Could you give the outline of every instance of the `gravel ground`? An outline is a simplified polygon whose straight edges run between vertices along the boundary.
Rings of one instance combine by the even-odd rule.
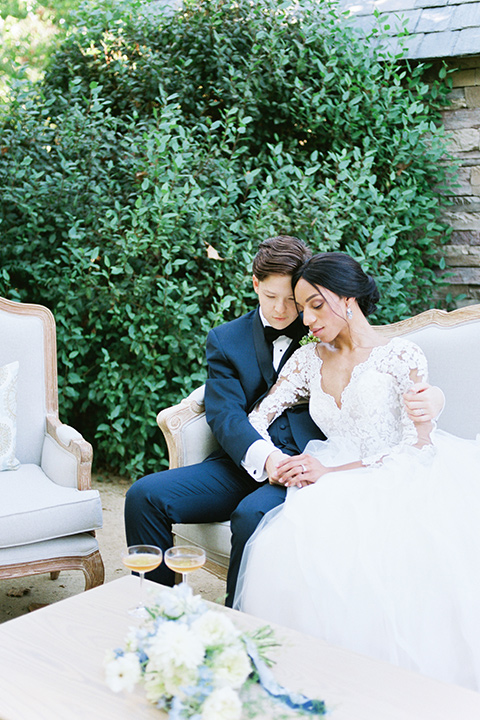
[[[76,594],[84,590],[84,574],[80,571],[61,572],[58,580],[52,581],[48,574],[0,581],[0,623],[32,611],[38,607],[46,605]],[[125,544],[123,517],[124,498],[129,486],[128,482],[120,478],[111,477],[100,481],[97,477],[93,479],[92,486],[99,490],[102,499],[103,513],[103,528],[96,532],[105,568],[105,583],[129,573],[121,562],[121,552]],[[191,574],[191,586],[207,600],[222,602],[225,592],[225,584],[203,569]]]

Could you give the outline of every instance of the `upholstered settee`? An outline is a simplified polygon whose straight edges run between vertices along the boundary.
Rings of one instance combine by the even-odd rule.
[[[104,568],[94,531],[102,525],[102,509],[99,493],[90,486],[92,447],[76,430],[60,422],[58,408],[55,322],[52,313],[44,306],[12,302],[0,297],[0,579],[17,577],[48,572],[55,579],[61,570],[79,569],[84,573],[86,589],[103,583]]]
[[[438,423],[440,428],[466,438],[474,438],[480,431],[480,403],[477,397],[480,386],[480,305],[473,305],[449,313],[436,309],[429,310],[411,318],[389,325],[378,327],[387,337],[407,336],[421,347],[425,353],[429,364],[429,379],[432,384],[440,386],[445,393],[446,405]],[[203,404],[203,387],[200,387],[175,406],[162,410],[157,417],[157,421],[165,437],[169,452],[170,467],[186,466],[201,461],[217,446],[216,442],[206,422]],[[199,545],[207,550],[207,569],[224,579],[228,567],[230,548],[230,526],[228,522],[186,525],[180,524],[174,526],[175,541]]]

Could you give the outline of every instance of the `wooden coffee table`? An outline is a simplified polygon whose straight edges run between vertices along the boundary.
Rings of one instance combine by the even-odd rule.
[[[105,685],[103,663],[106,650],[122,647],[127,629],[133,622],[125,610],[138,602],[139,579],[127,576],[0,625],[0,720],[126,720],[160,719],[166,716],[147,702],[141,685],[133,694],[115,694]],[[276,625],[276,636],[283,644],[275,654],[275,678],[290,689],[302,691],[310,696],[324,699],[329,709],[328,720],[480,720],[480,694],[452,685],[444,684],[369,658],[330,646],[319,640]],[[248,630],[265,624],[252,616],[221,608],[230,615],[241,629]],[[281,715],[281,710],[272,714],[272,719]],[[159,587],[146,581],[148,588]]]

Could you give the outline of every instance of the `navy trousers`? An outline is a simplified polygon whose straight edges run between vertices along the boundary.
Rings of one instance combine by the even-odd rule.
[[[238,467],[227,457],[211,457],[198,464],[148,475],[136,481],[127,492],[125,506],[125,520],[127,544],[150,544],[158,546],[164,551],[173,545],[172,523],[203,523],[230,520],[232,531],[231,556],[227,579],[227,596],[225,604],[232,607],[238,574],[244,546],[262,518],[268,511],[284,501],[286,491],[283,487],[254,481],[243,469]],[[174,585],[174,573],[163,563],[155,570],[145,575],[148,579],[167,585]]]

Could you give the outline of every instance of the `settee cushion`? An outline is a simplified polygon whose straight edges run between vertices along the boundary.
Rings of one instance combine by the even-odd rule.
[[[0,473],[0,493],[2,500],[0,504],[0,548],[4,548],[47,540],[92,530],[102,526],[102,514],[101,501],[97,490],[80,490],[60,486],[50,480],[38,466],[31,464],[22,464],[17,471],[8,471]]]
[[[174,524],[172,529],[175,536],[175,544],[179,545],[184,544],[192,544],[204,548],[208,559],[223,567],[227,568],[229,563],[231,538],[230,521],[193,524]]]
[[[0,471],[9,471],[14,470],[20,465],[15,455],[16,451],[16,404],[17,382],[19,364],[17,360],[0,368]]]

